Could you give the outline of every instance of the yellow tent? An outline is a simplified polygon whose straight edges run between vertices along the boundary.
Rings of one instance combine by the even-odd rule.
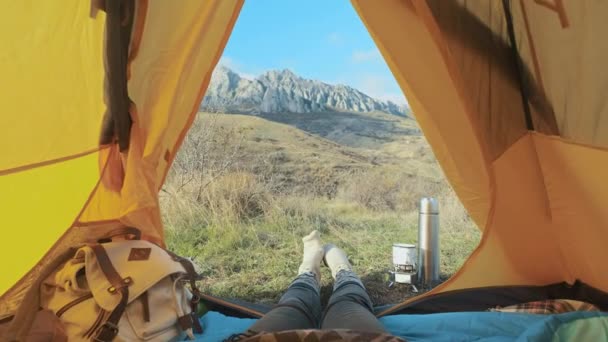
[[[608,256],[608,210],[604,209],[608,198],[608,108],[605,95],[608,85],[608,46],[602,36],[608,29],[606,2],[546,0],[527,1],[401,0],[351,0],[404,92],[449,181],[484,234],[480,245],[457,274],[429,294],[383,311],[385,315],[441,295],[486,291],[485,304],[498,293],[487,289],[525,289],[530,296],[549,285],[568,289],[560,283],[575,284],[577,291],[608,291],[608,275],[601,269]],[[189,127],[242,6],[242,0],[178,1],[45,1],[21,0],[8,2],[0,13],[3,85],[0,99],[1,117],[0,200],[3,216],[1,247],[0,318],[10,315],[41,267],[71,245],[92,240],[117,227],[127,225],[142,228],[146,238],[162,244],[163,236],[157,193]]]

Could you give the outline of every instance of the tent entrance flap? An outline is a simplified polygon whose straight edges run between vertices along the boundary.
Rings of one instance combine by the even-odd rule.
[[[19,170],[0,177],[0,183],[9,185],[0,188],[0,200],[10,212],[2,224],[10,232],[5,235],[3,249],[7,260],[18,251],[29,255],[11,266],[10,278],[0,276],[0,318],[14,311],[30,281],[48,256],[57,253],[57,248],[84,242],[90,237],[79,233],[91,229],[97,233],[104,224],[121,224],[141,227],[143,235],[162,243],[163,230],[159,206],[158,193],[173,157],[192,121],[243,4],[243,0],[127,1],[105,1],[106,5],[120,5],[94,14],[90,4],[102,4],[103,1],[66,0],[59,2],[41,2],[34,0],[24,0],[13,3],[0,13],[0,36],[3,43],[1,71],[5,81],[0,102],[4,111],[13,114],[0,116],[0,125],[5,130],[0,136],[3,156],[0,160],[0,174],[5,170]],[[128,154],[121,153],[106,170],[121,172],[122,185],[118,191],[105,177],[98,183],[108,152],[127,149]],[[120,103],[117,115],[106,116],[113,102],[107,91],[115,91]],[[119,63],[117,75],[105,72],[115,62]],[[113,143],[111,148],[99,148],[100,141]],[[23,165],[37,165],[33,169],[21,170]],[[102,140],[102,130],[112,139]],[[37,236],[36,242],[27,242],[28,237]],[[114,37],[118,30],[119,40],[114,45]],[[51,160],[60,161],[51,165],[45,162]],[[117,58],[106,58],[108,53]],[[83,156],[85,151],[96,151]],[[77,155],[81,158],[65,159]]]

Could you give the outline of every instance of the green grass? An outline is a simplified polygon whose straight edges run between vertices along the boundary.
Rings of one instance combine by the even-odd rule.
[[[387,275],[391,267],[392,243],[415,243],[417,239],[417,214],[414,203],[423,195],[438,196],[441,207],[441,255],[442,277],[447,278],[457,270],[477,244],[481,236],[442,177],[425,141],[420,136],[401,136],[402,130],[393,130],[396,134],[383,137],[384,143],[366,143],[361,146],[339,144],[340,131],[316,132],[309,122],[303,131],[297,127],[298,121],[292,117],[288,123],[278,123],[259,118],[231,115],[202,115],[196,122],[177,159],[161,197],[167,242],[170,249],[181,255],[193,258],[204,278],[201,284],[204,291],[217,296],[238,298],[254,302],[276,303],[296,274],[302,255],[301,238],[312,230],[320,230],[323,241],[335,243],[347,252],[356,271],[362,278],[373,300],[377,305],[397,302],[410,294],[402,287],[388,288]],[[331,291],[331,275],[325,267],[322,276],[322,296],[327,297]],[[322,117],[314,117],[319,127],[324,126]]]

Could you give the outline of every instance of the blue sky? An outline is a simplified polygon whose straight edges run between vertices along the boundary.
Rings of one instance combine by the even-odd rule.
[[[220,62],[245,77],[252,78],[269,69],[290,69],[302,77],[315,79],[334,84],[339,83],[354,87],[374,97],[401,103],[405,103],[404,96],[366,29],[348,0],[247,0],[244,5]]]

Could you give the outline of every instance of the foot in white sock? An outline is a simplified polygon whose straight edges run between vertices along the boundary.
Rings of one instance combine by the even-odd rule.
[[[314,273],[316,279],[320,284],[320,264],[323,259],[324,254],[324,250],[320,240],[320,234],[316,229],[308,235],[302,239],[304,247],[303,259],[302,263],[299,268],[298,275],[306,272],[310,272]]]
[[[335,281],[336,276],[339,271],[344,270],[352,271],[352,267],[345,252],[333,244],[326,244],[323,248],[324,250],[326,263],[331,270],[332,276]]]

